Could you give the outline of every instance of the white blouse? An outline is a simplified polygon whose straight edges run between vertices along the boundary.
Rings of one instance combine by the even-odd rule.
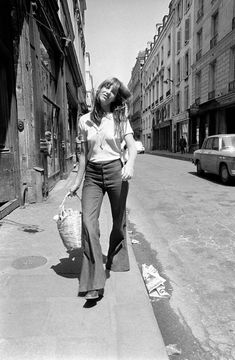
[[[87,142],[88,146],[88,160],[95,162],[110,161],[115,160],[121,158],[122,154],[121,144],[124,139],[125,135],[130,134],[134,134],[128,119],[122,121],[118,125],[114,120],[113,116],[111,113],[103,117],[99,126],[97,125],[91,120],[90,113],[87,113],[80,118],[78,125],[79,139],[83,142]]]

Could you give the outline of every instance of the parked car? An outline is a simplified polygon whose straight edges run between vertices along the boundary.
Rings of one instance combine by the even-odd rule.
[[[208,136],[204,141],[201,149],[194,151],[193,156],[193,162],[196,166],[198,175],[202,175],[206,172],[215,174],[220,176],[221,181],[225,184],[229,183],[235,176],[235,134],[217,134],[219,135]]]
[[[138,155],[139,154],[143,154],[145,152],[145,148],[140,140],[136,140],[135,142]]]

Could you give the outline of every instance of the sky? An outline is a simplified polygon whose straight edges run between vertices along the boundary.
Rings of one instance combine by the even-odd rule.
[[[156,31],[156,23],[162,23],[163,18],[168,12],[169,0],[86,0],[87,9],[85,12],[85,31],[86,51],[90,53],[91,65],[91,75],[92,73],[95,89],[105,79],[113,76],[118,77],[127,86],[131,76],[131,71],[135,64],[138,53],[147,47],[147,43],[152,41]]]

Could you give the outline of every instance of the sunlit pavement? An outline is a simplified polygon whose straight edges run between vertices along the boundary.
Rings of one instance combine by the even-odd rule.
[[[128,243],[131,267],[130,272],[120,273],[110,273],[105,288],[104,297],[94,303],[86,303],[84,297],[78,297],[79,274],[81,255],[79,251],[74,259],[68,255],[59,236],[53,216],[58,213],[58,207],[73,182],[75,174],[73,171],[68,179],[59,181],[51,193],[48,199],[42,203],[29,205],[22,209],[17,209],[0,221],[0,234],[1,238],[0,247],[0,305],[1,326],[0,331],[0,358],[6,360],[20,360],[87,359],[168,359],[160,331],[156,322],[145,286],[135,260],[129,238]],[[111,224],[110,211],[105,200],[101,216],[101,228],[103,253],[107,250],[107,241]],[[72,199],[69,206],[77,206],[76,199]]]

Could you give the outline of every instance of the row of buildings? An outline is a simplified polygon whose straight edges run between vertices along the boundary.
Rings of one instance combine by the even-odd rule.
[[[84,31],[86,4],[86,0],[0,0],[0,175],[0,219],[18,206],[27,203],[38,202],[47,197],[50,190],[58,180],[67,176],[74,163],[75,143],[77,119],[80,115],[88,111],[92,100],[92,78],[89,70],[90,60],[89,55],[86,51]]]
[[[128,86],[133,94],[130,104],[130,117],[136,138],[141,139],[148,150],[160,149],[174,152],[178,151],[179,137],[184,136],[187,142],[189,153],[201,146],[205,136],[220,133],[235,133],[235,0],[172,0],[169,4],[169,13],[163,17],[161,24],[156,24],[156,33],[144,51],[140,51],[136,59]]]

